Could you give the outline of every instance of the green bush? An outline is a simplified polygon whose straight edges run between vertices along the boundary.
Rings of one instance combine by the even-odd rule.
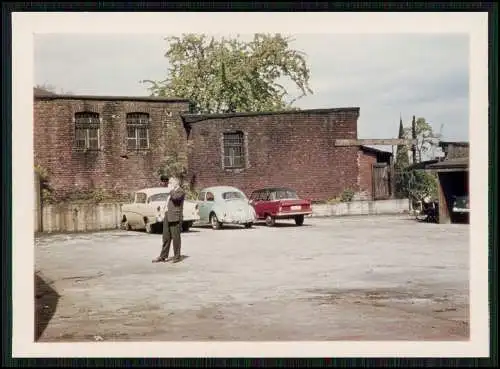
[[[438,195],[438,183],[437,176],[433,173],[423,170],[413,170],[403,169],[398,172],[396,176],[396,193],[398,197],[402,197],[419,200],[429,196],[432,199],[437,199]]]
[[[340,199],[341,202],[351,202],[354,197],[355,193],[353,190],[349,189],[345,189],[341,194]]]

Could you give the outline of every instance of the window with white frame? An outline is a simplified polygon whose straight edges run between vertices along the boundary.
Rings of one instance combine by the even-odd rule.
[[[223,134],[224,165],[225,168],[243,168],[245,165],[245,163],[244,132],[239,131],[234,132],[227,132]]]
[[[149,131],[150,119],[149,114],[145,113],[128,113],[126,117],[127,131],[127,146],[128,150],[140,150],[149,149]]]
[[[100,124],[101,122],[99,114],[94,112],[77,112],[74,117],[75,127],[75,145],[78,150],[99,150],[100,146],[100,136],[99,138]]]

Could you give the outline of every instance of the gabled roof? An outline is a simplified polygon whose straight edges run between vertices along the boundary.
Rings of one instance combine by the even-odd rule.
[[[428,165],[428,169],[436,170],[443,169],[467,169],[469,166],[469,158],[467,157],[458,157],[460,158],[446,159],[438,162],[434,164]]]
[[[439,144],[439,146],[460,146],[467,147],[469,146],[469,142],[463,141],[440,141]]]

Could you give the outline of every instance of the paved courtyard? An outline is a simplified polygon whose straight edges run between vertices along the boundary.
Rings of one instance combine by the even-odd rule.
[[[37,300],[41,312],[38,319],[40,341],[76,341],[243,340],[467,340],[469,335],[468,300],[469,226],[462,224],[444,225],[420,223],[405,216],[367,216],[358,217],[309,218],[301,228],[286,220],[274,228],[258,225],[251,229],[233,227],[215,231],[209,228],[196,227],[182,235],[184,261],[177,263],[150,263],[160,252],[161,235],[117,230],[87,234],[42,235],[36,239]]]

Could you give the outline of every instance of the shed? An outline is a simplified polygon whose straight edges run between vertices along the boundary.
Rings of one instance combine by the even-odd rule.
[[[437,172],[438,178],[439,212],[439,223],[449,223],[459,221],[460,219],[452,213],[453,199],[454,196],[468,196],[469,192],[469,157],[457,157],[459,158],[448,159],[429,165],[425,169]]]

